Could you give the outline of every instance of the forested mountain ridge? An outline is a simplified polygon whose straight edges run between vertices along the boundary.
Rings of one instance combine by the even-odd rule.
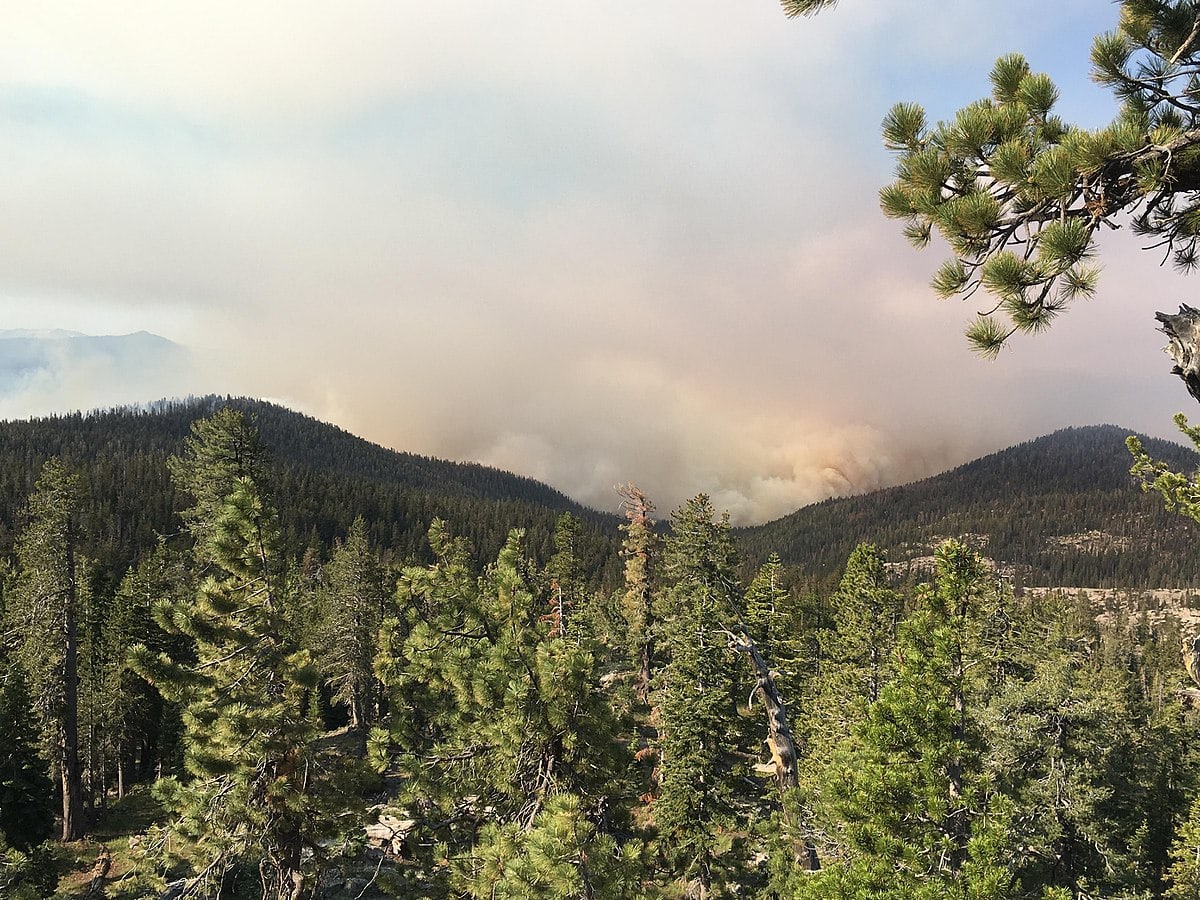
[[[211,399],[0,426],[0,454],[13,493],[24,469],[41,473],[21,508],[0,580],[0,733],[9,736],[0,774],[0,897],[385,900],[389,897],[680,900],[685,897],[927,897],[1172,896],[1200,828],[1192,710],[1183,701],[1178,647],[1191,632],[1174,616],[1102,619],[1084,597],[1009,589],[968,545],[944,540],[918,585],[893,570],[875,545],[857,544],[838,583],[823,586],[772,557],[754,571],[733,546],[729,521],[701,494],[654,528],[650,500],[632,484],[622,490],[623,525],[573,505],[565,514],[522,496],[527,480],[396,454],[394,470],[385,451],[270,403]],[[1105,428],[1035,441],[939,477],[1002,520],[1022,504],[1071,509],[1092,489],[1118,491],[1101,476]],[[950,524],[955,507],[930,504],[929,523]],[[1021,455],[1060,443],[1047,459]],[[422,545],[408,536],[429,521]]]
[[[278,470],[276,482],[287,546],[297,556],[315,540],[327,544],[345,534],[355,517],[363,516],[373,542],[396,560],[426,554],[425,532],[435,515],[454,521],[482,559],[495,556],[511,526],[526,527],[530,549],[541,559],[549,556],[556,516],[569,511],[584,521],[587,555],[613,559],[617,518],[587,509],[544,483],[474,463],[458,463],[387,449],[315,418],[263,401],[209,396],[108,411],[0,423],[0,551],[9,552],[23,503],[45,458],[58,455],[85,473],[84,533],[95,536],[90,552],[114,578],[160,535],[175,533],[180,504],[166,471],[165,459],[180,449],[192,422],[227,404],[253,416]],[[765,525],[734,530],[735,540],[751,564],[774,552],[812,577],[836,577],[853,547],[862,539],[877,542],[895,564],[925,558],[942,538],[976,535],[984,552],[1025,583],[1063,586],[1192,587],[1200,570],[1200,552],[1191,523],[1164,510],[1158,498],[1144,494],[1128,473],[1127,429],[1106,425],[1067,429],[999,451],[922,481],[857,496],[821,501]],[[1172,442],[1145,439],[1150,452],[1180,470],[1196,468],[1196,453]]]
[[[425,535],[434,516],[454,521],[482,559],[496,555],[511,527],[527,528],[530,548],[538,558],[549,555],[556,517],[568,511],[584,521],[586,553],[599,557],[609,556],[618,518],[591,511],[541,482],[474,463],[459,463],[390,450],[311,417],[265,401],[210,396],[110,410],[0,423],[0,553],[9,554],[25,500],[31,492],[43,461],[55,455],[85,474],[81,529],[96,542],[86,550],[115,578],[161,535],[178,531],[177,511],[183,506],[167,474],[166,459],[180,450],[193,422],[228,406],[252,416],[276,469],[275,488],[288,551],[298,555],[315,540],[327,544],[345,535],[356,516],[364,517],[372,541],[391,558],[402,559],[426,553]]]
[[[761,526],[734,530],[737,545],[754,561],[777,551],[784,560],[820,577],[837,575],[855,544],[866,539],[886,550],[893,563],[926,559],[941,539],[971,535],[983,552],[1024,583],[1061,586],[1192,587],[1200,576],[1200,548],[1194,523],[1165,510],[1160,497],[1144,493],[1129,473],[1131,458],[1124,442],[1129,430],[1110,425],[1068,428],[997,452],[921,481],[856,496],[823,501]],[[1193,451],[1165,440],[1142,438],[1148,452],[1178,470],[1193,471],[1199,459]]]

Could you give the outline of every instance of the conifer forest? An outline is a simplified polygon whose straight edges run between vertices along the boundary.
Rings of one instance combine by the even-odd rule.
[[[635,482],[616,486],[609,511],[596,511],[535,480],[486,467],[391,451],[266,401],[213,396],[0,423],[0,900],[386,900],[666,900],[882,898],[886,900],[1198,900],[1200,893],[1200,473],[1196,450],[1107,426],[1068,429],[913,484],[819,502],[768,524],[741,528],[704,493],[666,511]],[[1047,328],[1060,312],[1097,291],[1099,233],[1123,224],[1184,272],[1197,268],[1200,227],[1200,4],[1194,0],[1121,0],[1118,29],[1095,38],[1091,73],[1121,104],[1112,123],[1092,130],[1059,119],[1056,86],[1016,54],[1000,58],[991,71],[992,94],[933,125],[918,104],[897,103],[882,124],[896,167],[878,202],[912,244],[950,250],[931,286],[982,308],[966,331],[971,348],[988,357]],[[1184,386],[1200,399],[1200,313],[1157,315]],[[782,0],[788,16],[843,15],[830,0]],[[1177,417],[1182,436],[1200,451],[1200,429]],[[1181,599],[1159,604],[1152,589],[1171,588]]]
[[[50,445],[10,532],[11,565],[5,570],[0,825],[5,840],[3,887],[8,897],[1185,897],[1200,888],[1200,763],[1193,748],[1197,719],[1177,619],[1124,609],[1103,617],[1082,594],[1019,591],[967,542],[945,539],[921,572],[890,566],[881,548],[861,542],[834,578],[813,578],[774,555],[749,565],[727,520],[701,495],[658,521],[652,500],[632,484],[619,491],[620,518],[550,510],[497,537],[478,531],[478,546],[439,512],[460,507],[483,521],[494,499],[463,499],[449,469],[413,493],[427,517],[420,543],[386,545],[362,513],[322,537],[312,500],[280,489],[302,475],[266,449],[257,422],[288,418],[269,405],[208,398],[151,409],[14,425],[5,442],[32,461]],[[152,490],[145,456],[124,456],[123,475],[112,471],[137,429],[166,435],[191,421],[176,453],[163,454]],[[95,526],[121,493],[128,511],[123,537]],[[535,486],[495,472],[522,493]],[[306,503],[312,527],[296,524]]]

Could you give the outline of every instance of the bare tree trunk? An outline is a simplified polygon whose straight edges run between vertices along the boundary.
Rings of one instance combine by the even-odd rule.
[[[1200,400],[1200,310],[1181,303],[1179,313],[1174,315],[1157,311],[1156,318],[1160,324],[1159,330],[1168,336],[1169,342],[1165,350],[1172,358],[1175,364],[1172,369],[1172,373],[1178,375],[1184,382],[1189,392],[1195,399]]]
[[[106,880],[111,869],[112,861],[111,854],[107,847],[102,847],[96,863],[93,868],[88,887],[84,896],[85,900],[102,900],[106,896],[105,892]]]
[[[639,672],[637,690],[637,697],[640,703],[648,703],[652,673],[653,645],[653,637],[650,631],[650,627],[648,623],[646,636],[641,644]]]
[[[776,782],[781,794],[799,785],[797,766],[798,752],[788,724],[786,704],[779,692],[771,671],[754,642],[744,631],[731,637],[731,646],[747,655],[754,670],[756,681],[756,691],[762,696],[767,715],[768,736],[767,743],[775,769]],[[803,852],[803,864],[809,872],[821,869],[815,845],[806,841]]]
[[[770,670],[753,640],[743,632],[734,636],[731,642],[735,649],[747,654],[755,673],[756,681],[756,691],[762,696],[767,714],[768,737],[767,742],[776,771],[776,781],[780,790],[784,791],[798,786],[797,753],[787,720],[786,705],[779,692]]]
[[[124,798],[126,794],[126,758],[128,753],[124,736],[121,736],[118,740],[116,763],[117,785],[117,799],[120,800]]]

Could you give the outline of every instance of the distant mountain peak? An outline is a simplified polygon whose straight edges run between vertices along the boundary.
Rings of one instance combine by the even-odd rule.
[[[0,329],[0,339],[49,340],[63,340],[87,336],[81,332],[62,329]]]

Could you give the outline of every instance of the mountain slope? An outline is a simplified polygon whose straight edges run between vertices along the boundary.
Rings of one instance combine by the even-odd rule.
[[[494,558],[510,527],[525,527],[530,551],[543,561],[551,554],[554,523],[566,511],[585,523],[576,551],[591,565],[608,567],[609,579],[618,579],[618,518],[586,509],[543,483],[476,464],[453,463],[383,448],[315,419],[266,402],[208,397],[97,413],[0,422],[0,558],[10,553],[23,506],[45,458],[58,454],[84,473],[86,553],[100,562],[101,578],[114,579],[161,535],[176,535],[186,498],[176,496],[166,472],[165,458],[179,451],[193,421],[228,403],[252,415],[276,464],[275,492],[290,552],[297,558],[318,541],[326,545],[344,535],[356,516],[364,517],[374,543],[392,559],[423,558],[426,532],[433,517],[443,518],[470,541],[480,559]],[[899,564],[921,560],[942,538],[969,535],[1021,583],[1075,586],[1162,587],[1200,585],[1200,544],[1197,527],[1164,509],[1158,497],[1143,494],[1130,477],[1124,429],[1098,426],[1069,429],[987,456],[946,473],[910,485],[815,504],[766,525],[735,530],[735,538],[751,564],[774,552],[812,577],[834,578],[857,542],[875,541]],[[1174,443],[1146,439],[1148,450],[1181,470],[1196,468],[1197,455]]]
[[[542,559],[551,552],[553,529],[558,516],[568,511],[585,521],[582,551],[598,557],[609,557],[617,519],[589,510],[540,482],[476,464],[455,463],[389,450],[305,415],[259,400],[204,398],[154,403],[146,407],[0,423],[0,553],[8,553],[19,522],[19,512],[45,459],[56,454],[83,472],[86,498],[82,531],[92,539],[87,551],[114,577],[160,534],[173,534],[178,528],[177,512],[189,502],[175,494],[166,472],[165,459],[180,450],[193,422],[228,404],[253,416],[276,467],[275,494],[291,553],[300,554],[316,539],[326,544],[345,534],[356,516],[366,519],[373,541],[394,559],[420,555],[425,551],[424,536],[433,517],[448,519],[454,531],[468,538],[481,558],[494,558],[510,527],[524,527],[531,551]]]
[[[1190,586],[1200,583],[1200,528],[1165,509],[1157,496],[1144,494],[1128,473],[1131,461],[1123,442],[1129,431],[1111,425],[1066,429],[970,462],[949,472],[913,484],[815,504],[766,525],[737,530],[738,541],[749,557],[759,560],[774,551],[811,574],[824,577],[837,573],[856,543],[870,540],[885,549],[894,562],[912,561],[928,555],[930,548],[946,537],[974,535],[988,555],[1025,583],[1076,586]],[[1143,439],[1149,452],[1185,472],[1197,468],[1197,454],[1179,445],[1155,439]]]

